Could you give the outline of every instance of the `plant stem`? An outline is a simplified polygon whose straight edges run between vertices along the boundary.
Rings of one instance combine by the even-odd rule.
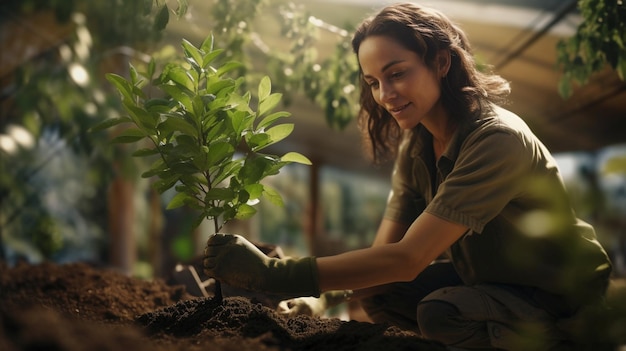
[[[216,279],[215,282],[215,290],[213,299],[217,301],[217,302],[221,304],[223,301],[223,296],[221,287],[221,283],[220,281]]]
[[[221,304],[223,301],[223,296],[221,286],[221,282],[217,279],[215,279],[215,287],[214,298],[217,302]],[[219,226],[217,217],[213,217],[214,228],[214,232],[217,234],[220,229]]]

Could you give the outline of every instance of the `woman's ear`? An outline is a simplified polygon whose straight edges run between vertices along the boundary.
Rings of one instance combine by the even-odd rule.
[[[447,75],[450,68],[451,62],[451,54],[449,50],[440,50],[437,57],[438,70],[439,78],[443,78]]]

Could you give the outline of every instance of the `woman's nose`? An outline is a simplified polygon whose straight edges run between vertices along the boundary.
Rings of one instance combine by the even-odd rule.
[[[379,94],[379,98],[381,102],[386,102],[396,97],[398,95],[397,94],[392,84],[382,84],[380,85]]]

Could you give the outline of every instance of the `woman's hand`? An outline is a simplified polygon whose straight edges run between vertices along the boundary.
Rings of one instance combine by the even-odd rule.
[[[292,297],[309,296],[320,296],[317,269],[315,257],[306,257],[299,259],[285,258],[281,259],[269,257],[242,236],[226,234],[214,234],[209,237],[204,253],[203,265],[205,274],[229,285],[254,291]]]
[[[241,236],[237,235],[221,234],[215,234],[210,236],[205,247],[203,265],[205,274],[229,285],[255,291],[259,291],[264,284],[263,279],[268,268],[268,264],[269,258],[250,242]]]

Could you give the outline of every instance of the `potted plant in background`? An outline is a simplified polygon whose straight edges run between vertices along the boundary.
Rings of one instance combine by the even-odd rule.
[[[215,59],[224,51],[213,47],[213,36],[209,35],[198,48],[184,38],[182,42],[184,61],[167,63],[157,75],[154,57],[149,61],[146,72],[141,73],[130,63],[130,79],[109,72],[106,76],[119,92],[127,115],[108,119],[93,127],[93,131],[103,130],[125,123],[130,124],[111,140],[116,143],[141,143],[141,147],[132,153],[137,157],[157,157],[142,177],[157,177],[154,187],[160,194],[174,187],[176,194],[168,204],[167,209],[187,206],[197,212],[194,228],[206,219],[212,221],[215,233],[219,232],[224,224],[234,219],[248,219],[257,212],[253,205],[263,197],[278,205],[282,205],[282,199],[279,193],[261,182],[265,177],[277,174],[283,166],[292,163],[311,164],[309,159],[297,152],[289,152],[281,156],[261,152],[266,148],[282,140],[292,133],[294,126],[291,122],[278,124],[279,120],[290,115],[287,111],[273,112],[283,97],[280,93],[271,93],[271,79],[266,76],[260,80],[255,98],[250,91],[241,92],[244,79],[228,77],[227,73],[241,66],[235,61],[216,66]],[[221,302],[221,289],[217,282],[215,297]],[[148,91],[159,92],[153,98]]]

